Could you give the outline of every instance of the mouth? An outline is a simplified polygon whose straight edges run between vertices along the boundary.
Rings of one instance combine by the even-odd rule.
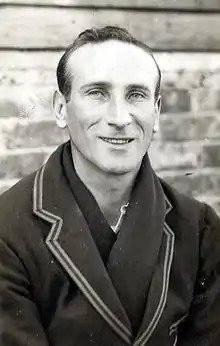
[[[130,143],[135,139],[133,138],[122,138],[106,137],[98,137],[105,142],[116,145],[124,145]]]

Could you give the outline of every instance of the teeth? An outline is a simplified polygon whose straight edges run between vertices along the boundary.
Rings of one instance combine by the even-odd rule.
[[[102,139],[103,140],[109,143],[116,144],[125,144],[130,142],[130,140],[128,139],[119,139],[111,138],[101,137]]]

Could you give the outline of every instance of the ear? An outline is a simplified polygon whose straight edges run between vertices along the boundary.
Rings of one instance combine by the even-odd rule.
[[[61,91],[56,90],[54,93],[53,98],[53,109],[56,119],[57,126],[61,128],[65,128],[67,125],[67,114],[66,105],[66,101],[64,97],[60,92]]]
[[[160,118],[161,102],[161,97],[160,94],[155,102],[155,121],[153,131],[155,133],[159,131],[159,124]]]

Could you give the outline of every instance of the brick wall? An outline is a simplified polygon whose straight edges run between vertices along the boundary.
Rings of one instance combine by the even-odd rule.
[[[158,57],[159,62],[162,66],[163,71],[162,102],[161,125],[160,132],[155,139],[150,152],[152,162],[159,175],[172,184],[180,190],[188,195],[193,196],[210,204],[219,212],[220,210],[220,86],[220,54],[183,53],[181,54],[163,54]]]
[[[164,39],[155,45],[156,57],[163,72],[162,85],[162,99],[161,128],[154,140],[150,150],[151,161],[158,174],[186,194],[194,196],[212,205],[220,214],[220,58],[219,47],[213,48],[218,44],[217,40],[204,41],[204,34],[203,41],[206,46],[206,52],[202,48],[199,35],[195,51],[191,41],[187,47],[186,33],[184,40],[180,41],[184,48],[182,53],[177,35],[176,42],[170,42],[170,31],[168,37],[164,34]],[[16,46],[16,39],[9,33],[9,44],[5,37],[11,24],[5,21],[4,45],[0,43],[0,193],[12,185],[18,180],[40,166],[54,149],[67,138],[66,133],[56,127],[52,113],[51,100],[53,91],[56,87],[55,71],[58,60],[62,53],[61,47],[52,46],[48,40],[42,43],[41,32],[31,32],[29,41],[23,40],[24,48]],[[131,24],[135,15],[131,10],[127,26],[135,35],[135,25]],[[158,13],[168,23],[169,14],[164,10]],[[27,9],[30,15],[31,6],[26,8],[23,3],[22,8],[24,15]],[[6,9],[15,16],[14,5]],[[42,48],[45,42],[51,47]],[[69,13],[72,8],[68,7],[64,9]],[[172,6],[173,2],[167,1],[168,5]],[[171,32],[176,19],[171,24]],[[207,44],[212,45],[208,52]],[[147,15],[152,12],[145,9]],[[203,17],[205,12],[207,8],[203,8]],[[183,11],[185,20],[187,12]],[[50,38],[50,31],[46,35]],[[138,5],[143,6],[140,0]],[[165,28],[162,24],[160,30]],[[215,5],[214,0],[210,4]],[[215,15],[215,21],[219,20]],[[170,30],[166,24],[166,30]],[[60,42],[63,42],[61,34]],[[31,0],[25,3],[32,3]]]

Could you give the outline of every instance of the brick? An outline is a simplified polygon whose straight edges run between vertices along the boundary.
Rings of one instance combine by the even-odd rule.
[[[215,89],[219,87],[220,83],[220,68],[217,69],[213,71],[210,71],[209,75],[205,78],[203,85],[206,88],[210,88]]]
[[[62,51],[55,52],[47,51],[12,51],[2,50],[0,53],[0,71],[37,71],[35,72],[44,70],[47,71],[54,70],[57,64],[62,53]]]
[[[49,121],[43,121],[41,122],[27,122],[23,123],[21,122],[17,122],[12,125],[5,122],[1,127],[1,141],[3,146],[8,149],[23,148],[33,148],[45,146],[55,146],[60,144],[68,138],[67,134],[63,129],[63,131],[56,126],[55,122]]]
[[[195,52],[191,51],[185,52],[169,52],[165,51],[161,53],[156,53],[156,57],[159,64],[163,72],[177,72],[181,71],[181,73],[185,71],[193,74],[198,71],[210,71],[214,73],[218,70],[219,71],[220,66],[220,62],[219,58],[220,54],[219,52],[214,53],[209,51],[203,52]]]
[[[166,141],[180,141],[187,140],[220,139],[220,117],[218,112],[213,112],[209,115],[206,115],[206,113],[199,113],[195,116],[190,114],[185,116],[181,116],[180,114],[176,114],[172,115],[162,114],[160,120],[160,131],[157,137],[161,140]]]
[[[203,187],[203,193],[208,196],[213,196],[215,195],[220,197],[220,171],[215,172],[211,172],[208,174],[202,173]]]
[[[32,69],[24,68],[19,69],[19,64],[16,68],[12,69],[6,69],[6,66],[2,69],[0,69],[0,86],[13,86],[17,85],[21,86],[26,85],[40,85],[42,86],[54,84],[56,81],[56,67],[55,65],[53,69],[49,70],[39,67],[36,69],[33,67]],[[1,55],[0,53],[0,57],[1,59]]]
[[[200,88],[200,89],[195,90],[191,93],[194,105],[195,108],[201,111],[205,111],[209,110],[220,109],[220,90],[204,88]]]
[[[219,168],[220,166],[220,144],[211,144],[207,145],[203,145],[201,156],[200,160],[201,162],[202,167],[215,167]]]
[[[204,66],[204,70],[192,71],[188,70],[188,67],[185,67],[176,71],[162,71],[162,84],[161,84],[163,89],[171,88],[176,89],[181,89],[190,91],[193,89],[200,88],[205,85],[205,84],[209,78],[210,81],[210,77],[211,71],[206,69],[208,68]],[[187,57],[187,53],[185,57],[186,59]]]
[[[131,7],[135,7],[140,8],[146,6],[146,0],[91,0],[32,0],[25,0],[25,5],[26,4],[54,5],[65,6],[87,6],[91,5],[98,6],[102,5],[110,6]],[[147,5],[148,8],[171,9],[181,10],[181,9],[194,11],[195,10],[219,10],[220,8],[219,2],[216,0],[209,0],[209,3],[205,0],[185,0],[184,2],[180,1],[167,0],[165,3],[163,0],[148,0]],[[2,4],[3,3],[11,4],[9,3],[17,4],[24,3],[22,0],[2,0]]]
[[[182,168],[180,169],[191,169],[197,166],[200,153],[201,150],[199,145],[195,143],[176,143],[162,142],[158,141],[158,142],[154,141],[151,146],[149,150],[149,156],[151,160],[153,167],[157,170]]]
[[[197,119],[194,118],[196,117],[183,117],[179,114],[171,115],[170,114],[167,116],[162,114],[161,116],[160,123],[160,129],[159,136],[161,140],[166,141],[180,141],[185,140],[192,139],[196,138],[196,133]]]
[[[169,89],[164,89],[161,91],[162,99],[162,104],[161,113],[171,113],[182,112],[186,112],[190,110],[190,95],[188,91],[186,90],[179,90],[171,88]]]
[[[28,154],[10,155],[4,156],[0,156],[0,179],[10,179],[21,178],[32,172],[38,168],[42,165],[45,159],[45,157],[43,153],[26,153]]]
[[[138,11],[129,8],[129,12],[119,8],[114,9],[104,8],[99,9],[79,8],[72,8],[71,10],[67,8],[47,7],[37,7],[3,6],[1,9],[1,22],[0,45],[5,48],[9,47],[20,48],[62,49],[68,45],[77,34],[90,26],[117,25],[129,28],[134,35],[154,48],[162,50],[178,50],[183,49],[193,51],[201,51],[218,50],[220,46],[220,28],[219,24],[220,16],[218,12],[214,13],[210,16],[205,13],[200,13],[170,12],[168,16],[165,11],[148,11],[145,9]]]
[[[36,119],[44,119],[45,117],[52,116],[53,113],[52,108],[52,96],[55,89],[55,85],[49,87],[34,85],[27,85],[23,86],[0,86],[0,118],[11,118],[9,117]]]
[[[19,117],[20,115],[20,110],[18,105],[14,100],[10,99],[3,99],[5,100],[0,100],[0,118],[6,117],[10,118],[11,117]]]
[[[201,139],[219,139],[220,137],[220,120],[219,113],[217,112],[213,114],[215,115],[205,116],[198,116],[196,120],[195,127],[196,127],[195,136],[194,138]]]

